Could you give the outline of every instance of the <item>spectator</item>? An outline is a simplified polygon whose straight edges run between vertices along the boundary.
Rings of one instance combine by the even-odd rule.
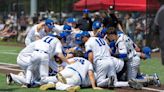
[[[89,14],[89,10],[88,9],[84,9],[83,12],[83,14],[82,19],[79,19],[78,24],[80,24],[79,28],[84,31],[91,31],[92,29],[92,23],[91,19],[88,14]]]
[[[32,18],[30,21],[29,19],[28,25],[25,31],[24,31],[18,35],[17,40],[19,42],[24,43],[25,42],[25,38],[28,33],[31,29],[33,25],[33,23]]]
[[[134,21],[136,20],[133,19],[131,14],[129,13],[130,14],[126,14],[125,17],[125,31],[129,37],[133,40],[134,40],[134,36],[135,26]]]
[[[7,20],[3,30],[0,32],[0,35],[1,39],[6,41],[7,40],[12,37],[15,37],[17,34],[16,28],[12,26],[11,21],[9,20]]]

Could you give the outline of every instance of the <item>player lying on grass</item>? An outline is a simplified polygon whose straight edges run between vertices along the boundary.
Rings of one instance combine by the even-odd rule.
[[[59,81],[54,81],[55,77],[56,77],[55,75],[53,80],[52,78],[52,81],[49,81],[49,83],[41,86],[40,89],[43,90],[48,90],[46,89],[55,87],[58,90],[66,90],[68,87],[73,86],[90,87],[91,85],[93,89],[101,89],[103,88],[96,87],[96,82],[94,77],[93,68],[92,64],[87,60],[83,58],[81,57],[83,57],[83,53],[80,51],[75,51],[74,56],[76,56],[67,60],[73,64],[68,65],[63,69],[65,70],[63,70],[57,74],[57,75],[57,77]],[[72,63],[73,62],[75,63]]]

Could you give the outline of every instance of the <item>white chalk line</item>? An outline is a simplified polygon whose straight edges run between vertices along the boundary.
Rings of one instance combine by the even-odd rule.
[[[6,63],[0,62],[0,65],[8,65],[12,66],[19,67],[19,65],[15,64]]]
[[[12,52],[0,52],[0,54],[4,54],[11,55],[18,55],[18,53]]]
[[[0,50],[0,52],[16,52],[18,50]]]

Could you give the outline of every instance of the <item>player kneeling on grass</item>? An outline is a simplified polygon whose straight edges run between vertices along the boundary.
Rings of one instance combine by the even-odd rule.
[[[146,84],[150,84],[148,83],[152,84],[152,83],[158,86],[160,86],[160,82],[158,77],[157,74],[155,74],[152,76],[142,76],[142,80],[140,76],[140,79],[137,79],[137,75],[139,68],[140,63],[140,59],[135,49],[135,45],[133,41],[128,37],[124,34],[117,34],[116,30],[112,30],[108,29],[107,33],[107,37],[111,40],[115,41],[117,43],[115,44],[116,50],[116,54],[115,56],[119,57],[117,58],[122,58],[127,64],[128,79],[130,79],[128,80],[132,79],[137,82],[141,83],[145,85]]]
[[[48,35],[43,38],[32,43],[25,47],[19,54],[17,58],[17,64],[24,70],[25,74],[25,76],[21,76],[10,73],[7,77],[8,83],[9,85],[11,82],[11,80],[13,80],[21,84],[25,84],[28,88],[32,86],[32,83],[37,79],[34,79],[34,76],[40,77],[39,78],[42,85],[48,76],[48,69],[50,58],[51,58],[55,55],[54,54],[58,56],[61,60],[66,62],[69,63],[65,57],[64,56],[62,52],[62,45],[60,41],[56,36],[52,35]],[[35,72],[36,70],[36,74]]]
[[[66,66],[61,72],[57,74],[57,78],[59,81],[55,83],[49,83],[41,86],[40,89],[43,90],[48,90],[46,89],[56,87],[57,90],[67,90],[71,88],[69,87],[73,86],[75,86],[70,89],[72,90],[78,89],[80,88],[76,86],[87,87],[92,86],[93,89],[102,89],[102,88],[96,87],[96,84],[93,71],[93,67],[91,63],[87,60],[83,58],[82,59],[83,53],[80,51],[75,51],[74,56],[76,57],[68,59],[69,62],[72,62],[72,64]]]

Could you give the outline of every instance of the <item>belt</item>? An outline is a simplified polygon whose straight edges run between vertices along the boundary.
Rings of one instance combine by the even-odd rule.
[[[80,78],[82,84],[82,77],[78,71],[71,67],[66,67],[73,70],[78,73],[78,74]]]
[[[40,51],[45,53],[48,54],[48,52],[42,50],[36,49],[34,50],[36,51]]]

